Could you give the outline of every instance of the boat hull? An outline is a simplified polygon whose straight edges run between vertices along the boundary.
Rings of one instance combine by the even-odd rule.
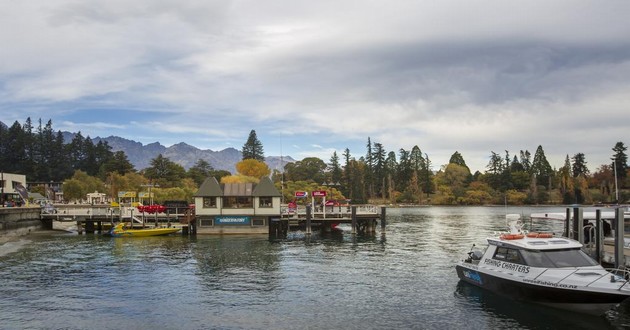
[[[109,234],[114,237],[141,237],[158,236],[172,234],[181,230],[178,228],[151,228],[149,229],[141,229],[119,230],[112,230]]]
[[[622,292],[617,293],[607,292],[600,292],[581,290],[574,288],[565,288],[533,284],[499,277],[467,267],[457,264],[456,269],[459,279],[468,283],[488,290],[500,295],[507,296],[518,300],[529,301],[557,308],[591,314],[600,315],[606,311],[614,307],[629,297]]]

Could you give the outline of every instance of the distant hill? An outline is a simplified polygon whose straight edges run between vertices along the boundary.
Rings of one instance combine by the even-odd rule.
[[[113,152],[124,151],[127,157],[137,170],[141,170],[150,166],[150,162],[160,154],[172,161],[182,166],[187,170],[196,164],[199,159],[205,160],[216,170],[226,170],[236,174],[235,164],[242,160],[242,152],[234,148],[227,148],[220,151],[206,150],[200,149],[182,142],[168,147],[166,147],[157,142],[144,145],[142,143],[115,136],[110,136],[105,138],[98,137],[91,139],[95,143],[102,141],[107,142]],[[271,169],[281,169],[281,156],[268,156],[265,161]],[[68,132],[63,132],[65,142],[70,143],[76,134]],[[282,161],[285,165],[296,160],[288,156],[283,156]]]

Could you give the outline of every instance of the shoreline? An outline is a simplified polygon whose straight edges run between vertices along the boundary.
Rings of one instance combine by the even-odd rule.
[[[11,242],[15,242],[24,240],[26,238],[33,236],[46,236],[58,233],[71,233],[76,232],[76,224],[68,222],[68,223],[53,221],[53,229],[51,230],[42,229],[38,227],[28,227],[16,229],[7,230],[0,233],[0,248],[5,244]]]

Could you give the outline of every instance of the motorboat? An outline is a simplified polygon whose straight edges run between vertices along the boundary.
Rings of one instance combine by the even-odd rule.
[[[530,232],[523,230],[521,220],[508,217],[508,231],[496,233],[487,239],[487,247],[483,251],[473,246],[465,258],[456,265],[456,271],[460,280],[494,292],[498,294],[568,310],[591,314],[600,315],[630,297],[630,287],[627,271],[619,269],[607,269],[603,267],[582,250],[582,244],[577,241],[550,233]]]
[[[125,222],[124,224],[122,221],[109,230],[109,235],[115,237],[142,237],[153,236],[166,235],[180,231],[181,228],[170,227],[156,228],[144,228],[140,229],[126,228]]]

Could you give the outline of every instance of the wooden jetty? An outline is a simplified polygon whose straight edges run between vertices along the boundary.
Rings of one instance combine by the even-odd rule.
[[[124,207],[113,207],[106,205],[59,205],[54,208],[43,208],[40,217],[45,229],[53,229],[53,221],[76,223],[78,233],[100,233],[107,230],[112,223],[125,222],[130,223],[133,227],[154,226],[166,226],[181,227],[183,235],[193,235],[198,233],[197,219],[193,208],[187,208],[180,210],[175,210],[175,213],[145,214],[130,206]],[[271,218],[268,224],[268,232],[271,237],[285,237],[290,230],[304,230],[307,235],[311,235],[314,229],[329,231],[337,225],[342,224],[351,224],[352,234],[370,234],[376,232],[377,225],[380,220],[381,233],[385,231],[386,223],[386,208],[372,205],[330,206],[312,211],[311,204],[291,210],[284,208],[279,216]],[[200,233],[204,233],[203,229]]]
[[[194,230],[194,214],[187,208],[175,211],[175,213],[157,214],[149,214],[140,212],[134,207],[129,206],[123,207],[113,207],[106,205],[57,205],[53,208],[42,208],[42,212],[40,218],[46,229],[53,229],[53,221],[64,222],[75,222],[77,226],[77,230],[79,234],[86,233],[101,233],[113,223],[122,222],[130,223],[132,228],[136,228],[148,226],[165,226],[182,227],[182,233],[188,234]]]
[[[283,210],[281,220],[286,228],[286,230],[297,229],[304,229],[306,234],[311,234],[314,228],[318,228],[323,231],[327,232],[337,225],[342,223],[351,224],[352,234],[361,233],[375,233],[378,221],[380,220],[381,231],[384,232],[386,227],[386,208],[373,205],[329,206],[316,208],[313,212],[311,204],[304,207],[299,207],[294,210]]]

